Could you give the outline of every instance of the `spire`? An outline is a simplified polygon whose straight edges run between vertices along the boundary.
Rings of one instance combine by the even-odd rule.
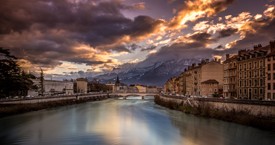
[[[115,85],[119,85],[120,83],[118,74],[116,80]]]

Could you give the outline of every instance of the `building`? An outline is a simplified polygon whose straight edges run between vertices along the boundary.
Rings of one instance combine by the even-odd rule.
[[[65,81],[49,80],[44,80],[44,93],[45,95],[49,95],[66,94],[71,94],[75,93],[73,91],[73,82],[69,81]]]
[[[67,81],[49,80],[44,80],[43,83],[43,95],[47,96],[52,95],[65,94],[69,95],[74,93],[73,87],[74,85],[72,81]],[[33,96],[38,96],[39,94],[39,89],[41,89],[41,87],[39,88],[38,86],[41,84],[40,81],[41,80],[35,79],[33,80],[32,80],[37,87],[37,90],[30,90],[28,91],[28,95]]]
[[[269,47],[269,52],[265,59],[265,70],[267,77],[265,77],[265,84],[266,88],[265,93],[265,100],[275,100],[275,41],[271,41]]]
[[[188,96],[192,94],[193,90],[193,86],[192,88],[193,84],[193,80],[191,67],[187,67],[189,68],[186,70],[185,70],[184,74],[185,72],[185,81],[186,81],[185,85],[186,83],[185,87],[187,88],[185,88],[186,92],[185,95],[189,95]]]
[[[223,69],[224,73],[223,82],[223,97],[228,98],[237,98],[237,64],[237,55],[231,55],[230,57],[230,54],[226,54],[226,58],[224,62],[223,63]]]
[[[182,73],[178,76],[178,77],[176,81],[177,81],[176,84],[176,93],[181,95],[185,95],[186,93],[186,73],[184,72]]]
[[[115,83],[115,85],[113,87],[113,92],[115,92],[124,93],[128,91],[128,86],[120,82],[119,76],[117,76]]]
[[[191,96],[199,96],[204,95],[201,91],[205,85],[202,86],[202,82],[204,82],[210,80],[216,80],[218,83],[218,90],[222,90],[223,84],[223,65],[222,65],[220,60],[215,59],[211,61],[210,62],[207,58],[206,60],[202,60],[199,64],[192,64],[192,66],[190,66],[182,73],[177,77],[172,78],[167,81],[164,87],[166,93],[179,94]]]
[[[138,89],[135,84],[132,84],[128,86],[128,91],[126,92],[133,93],[138,93]]]
[[[220,90],[220,86],[218,81],[213,79],[209,79],[211,80],[208,80],[201,82],[201,96],[208,97],[214,97],[216,96],[214,95],[219,96]]]
[[[202,86],[202,82],[204,82],[210,80],[215,80],[218,82],[219,88],[220,89],[222,89],[223,83],[223,65],[222,65],[220,60],[215,59],[211,61],[210,62],[207,58],[206,60],[202,60],[198,65],[194,64],[188,68],[186,71],[186,79],[185,77],[186,82],[185,87],[186,85],[186,95],[199,96],[205,95],[201,92],[205,85]]]
[[[149,93],[158,93],[159,91],[157,87],[155,86],[147,86],[146,88],[146,92]]]
[[[175,92],[175,84],[176,86],[175,81],[176,77],[175,77],[168,79],[164,86],[164,91],[167,93],[175,94],[176,90]]]
[[[75,92],[77,93],[81,93],[86,94],[88,90],[88,83],[87,79],[82,78],[78,78],[77,80],[76,78],[75,85]]]
[[[239,99],[264,99],[265,97],[265,71],[266,73],[265,66],[265,59],[268,52],[268,47],[263,47],[260,45],[256,46],[255,45],[253,50],[242,50],[238,51],[237,66],[237,81],[238,79],[237,88],[237,95]]]
[[[136,85],[136,89],[137,88],[139,93],[146,93],[147,91],[147,87],[142,85]]]

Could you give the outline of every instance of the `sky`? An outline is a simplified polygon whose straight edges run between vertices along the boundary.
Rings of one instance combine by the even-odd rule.
[[[266,45],[272,40],[275,40],[275,0],[23,0],[1,0],[0,5],[0,47],[10,49],[13,54],[18,57],[20,66],[29,71],[38,71],[41,67],[46,74],[65,75],[73,75],[81,73],[89,73],[93,74],[107,72],[120,67],[126,64],[135,64],[147,62],[154,62],[178,58],[198,58],[221,57],[226,53],[235,53],[241,49],[248,49],[259,43]]]

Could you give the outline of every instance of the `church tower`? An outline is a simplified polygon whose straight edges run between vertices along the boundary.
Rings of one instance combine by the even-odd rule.
[[[119,77],[118,74],[116,80],[115,85],[118,86],[120,85]]]

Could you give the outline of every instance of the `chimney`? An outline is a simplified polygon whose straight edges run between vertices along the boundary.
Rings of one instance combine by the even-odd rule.
[[[229,59],[230,55],[231,54],[226,54],[226,59]]]
[[[254,45],[254,50],[258,50],[257,49],[262,47],[262,45],[260,44],[256,45]]]
[[[271,52],[275,51],[275,39],[274,41],[270,41],[270,50]]]
[[[238,56],[242,55],[242,54],[246,53],[246,52],[245,48],[244,50],[239,50],[238,52]]]

